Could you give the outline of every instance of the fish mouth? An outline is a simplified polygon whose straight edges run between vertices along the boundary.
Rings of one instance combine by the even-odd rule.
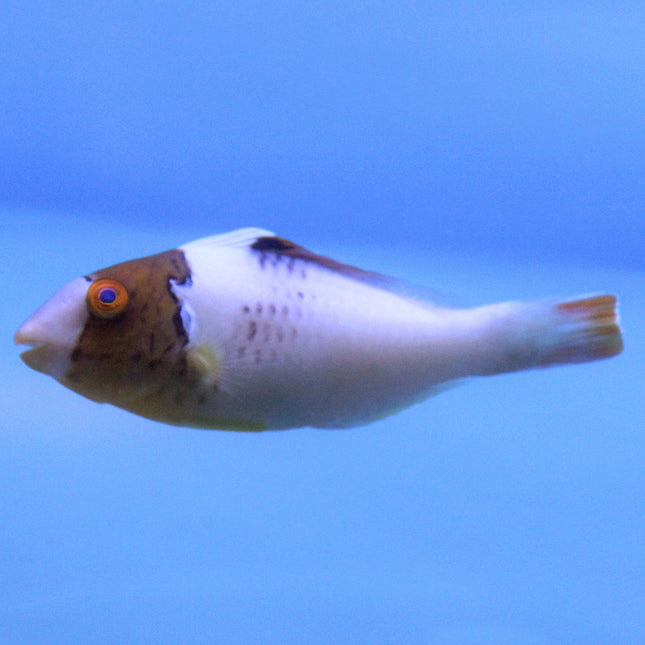
[[[14,344],[28,347],[19,357],[31,368],[58,378],[69,369],[70,355],[86,322],[87,312],[85,301],[87,289],[87,281],[83,278],[77,278],[62,288],[26,320],[20,326],[14,336]]]
[[[27,346],[33,349],[35,349],[45,344],[45,342],[42,338],[38,338],[34,332],[27,329],[29,320],[27,323],[23,324],[14,335],[14,345],[20,345]]]
[[[27,340],[19,339],[15,344],[24,345],[28,345],[27,349],[20,353],[21,360],[29,367],[37,371],[53,377],[59,379],[65,374],[69,366],[68,352],[63,348],[46,341]]]
[[[14,337],[14,344],[28,347],[20,353],[20,357],[25,364],[35,370],[50,375],[55,376],[59,374],[65,353],[64,349],[51,341],[41,329],[27,321],[19,328]]]
[[[33,356],[37,354],[39,350],[42,350],[45,346],[45,342],[38,342],[29,344],[29,348],[24,350],[20,354],[20,358],[24,361],[29,364],[29,358],[27,357]],[[19,343],[24,345],[27,343]]]
[[[20,358],[30,367],[39,371],[43,371],[42,366],[48,352],[48,345],[46,341],[36,339],[20,330],[14,335],[14,344],[28,347],[20,353]]]
[[[44,345],[44,341],[36,338],[32,335],[24,331],[24,325],[15,333],[14,338],[14,344],[17,345],[28,346],[30,349],[22,353],[26,353],[32,349],[36,349],[41,346]]]

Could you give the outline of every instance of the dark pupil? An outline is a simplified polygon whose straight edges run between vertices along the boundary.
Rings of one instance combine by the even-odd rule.
[[[99,299],[102,303],[107,304],[111,304],[116,300],[117,296],[116,291],[111,288],[105,288],[100,291],[99,295]]]

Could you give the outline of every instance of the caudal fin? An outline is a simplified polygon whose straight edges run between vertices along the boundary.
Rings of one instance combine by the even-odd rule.
[[[622,352],[623,343],[617,311],[617,298],[610,294],[557,303],[554,308],[553,335],[539,361],[540,367],[559,364],[588,362],[611,357]]]

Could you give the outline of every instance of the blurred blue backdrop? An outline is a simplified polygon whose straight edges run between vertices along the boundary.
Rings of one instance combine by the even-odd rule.
[[[639,3],[591,2],[248,2],[20,2],[4,1],[0,55],[0,216],[3,226],[2,406],[6,417],[0,437],[0,640],[4,643],[362,643],[535,644],[645,642],[645,409],[642,366],[645,360],[645,180],[645,11]],[[165,427],[83,399],[23,366],[9,340],[20,322],[66,281],[94,269],[242,225],[264,225],[313,249],[477,302],[606,290],[622,297],[626,353],[604,363],[473,382],[383,422],[345,433],[305,430],[251,436]]]

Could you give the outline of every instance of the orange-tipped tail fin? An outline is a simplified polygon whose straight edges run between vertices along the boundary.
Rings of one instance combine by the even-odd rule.
[[[617,297],[610,295],[602,295],[560,303],[555,306],[555,312],[558,317],[559,340],[540,359],[540,365],[544,366],[558,364],[587,362],[612,357],[622,352],[623,343],[617,311]]]

